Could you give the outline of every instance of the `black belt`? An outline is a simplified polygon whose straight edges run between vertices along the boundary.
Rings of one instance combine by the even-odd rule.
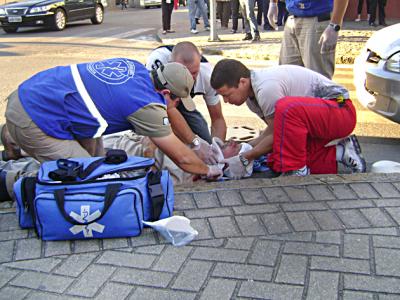
[[[317,17],[318,21],[318,22],[329,21],[331,17],[329,12],[328,14],[324,14],[315,16],[299,16],[293,15],[294,18],[312,18]]]

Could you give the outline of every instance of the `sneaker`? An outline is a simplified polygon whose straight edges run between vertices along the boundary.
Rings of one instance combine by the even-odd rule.
[[[306,166],[305,166],[301,168],[300,169],[286,172],[282,173],[282,176],[301,176],[299,177],[310,175],[310,171],[308,167]]]
[[[210,31],[210,27],[208,26],[206,26],[205,29],[206,31]]]
[[[360,22],[361,20],[362,19],[358,18],[353,21],[357,22]]]
[[[167,32],[168,31],[164,30],[163,29],[162,34],[166,35],[164,34],[167,34]]]
[[[233,34],[235,34],[237,31],[238,30],[232,29],[231,32]]]
[[[198,31],[196,29],[192,29],[191,32],[193,34],[198,34]]]
[[[353,173],[362,173],[366,171],[366,163],[361,152],[361,148],[357,139],[355,135],[351,135],[346,138],[342,140],[338,143],[337,147],[343,147],[343,153],[340,162],[347,167],[351,169]]]

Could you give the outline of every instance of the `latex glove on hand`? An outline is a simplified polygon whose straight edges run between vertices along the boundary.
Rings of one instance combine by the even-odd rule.
[[[277,3],[276,3],[271,0],[269,4],[268,12],[267,16],[269,23],[274,30],[277,30],[278,28],[277,23],[276,25],[278,18],[278,7]]]
[[[196,154],[204,163],[213,165],[217,163],[217,158],[215,152],[210,144],[209,144],[204,140],[196,135],[192,142],[192,149]]]
[[[329,24],[326,29],[324,31],[320,38],[319,43],[321,46],[320,54],[324,54],[335,50],[337,42],[338,36],[338,31],[335,31],[333,27]]]
[[[208,174],[207,172],[206,179],[209,180],[217,180],[223,176],[223,172],[221,168],[217,165],[209,165]]]
[[[227,159],[223,159],[225,160],[221,161],[229,165],[225,171],[225,175],[230,178],[235,179],[239,179],[245,177],[249,170],[251,171],[253,167],[253,161],[247,161],[247,165],[245,166],[244,162],[242,162],[243,158],[243,156],[241,160],[240,154]]]

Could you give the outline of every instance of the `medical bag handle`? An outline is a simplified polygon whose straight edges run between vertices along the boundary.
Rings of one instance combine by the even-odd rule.
[[[79,222],[66,213],[65,208],[65,189],[54,190],[55,199],[60,212],[66,221],[74,225],[88,225],[97,221],[101,219],[106,213],[112,204],[115,199],[117,194],[120,190],[122,184],[118,183],[116,184],[111,184],[107,185],[105,195],[104,202],[104,206],[102,210],[100,215],[96,218],[86,223]]]
[[[164,193],[162,188],[161,179],[162,173],[161,171],[157,171],[155,172],[153,171],[148,173],[148,188],[151,199],[152,207],[152,213],[150,222],[151,221],[155,221],[159,220],[162,210],[164,203]]]
[[[124,150],[116,149],[112,149],[108,151],[107,150],[106,156],[92,162],[83,170],[81,172],[79,175],[80,179],[86,179],[90,174],[104,163],[107,164],[119,164],[125,162],[128,158],[127,154]]]

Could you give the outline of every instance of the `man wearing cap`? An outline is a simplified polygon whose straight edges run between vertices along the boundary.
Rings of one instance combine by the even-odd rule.
[[[220,98],[210,84],[210,79],[212,71],[212,67],[205,57],[201,55],[198,49],[193,43],[184,41],[179,43],[174,46],[162,46],[152,51],[148,57],[146,64],[147,70],[156,70],[161,66],[169,62],[177,62],[186,66],[189,70],[195,82],[190,96],[201,95],[206,103],[211,121],[211,135],[206,121],[199,111],[197,111],[193,102],[182,102],[175,108],[168,109],[168,113],[174,133],[185,143],[190,145],[201,159],[208,162],[208,159],[213,159],[211,144],[212,137],[217,137],[225,141],[227,128],[225,120],[222,113],[222,108]]]
[[[182,169],[193,174],[206,175],[210,177],[218,176],[222,173],[213,166],[206,165],[172,133],[166,110],[166,102],[187,97],[193,85],[193,80],[187,68],[177,63],[167,64],[161,69],[151,75],[143,65],[136,61],[124,58],[115,58],[101,61],[57,67],[40,72],[24,82],[9,96],[6,112],[6,123],[11,136],[20,147],[29,155],[41,162],[63,158],[84,157],[103,154],[102,135],[113,133],[133,128],[136,133],[147,136]],[[156,77],[171,80],[168,84],[169,88],[164,87]],[[182,83],[174,86],[173,81]]]

